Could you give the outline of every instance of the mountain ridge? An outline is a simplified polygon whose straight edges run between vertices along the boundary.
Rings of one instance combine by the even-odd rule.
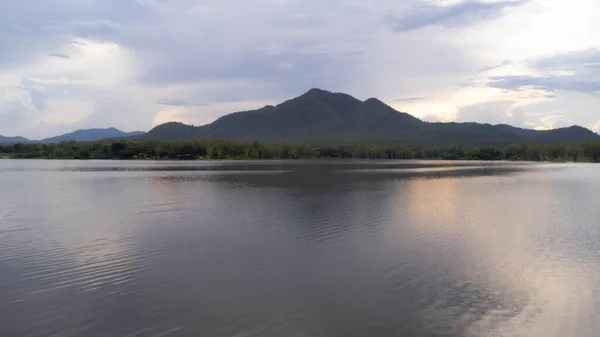
[[[12,137],[7,137],[0,135],[0,143],[22,143],[31,141],[26,138],[18,136]]]
[[[140,131],[126,132],[122,131],[113,127],[103,128],[80,129],[72,132],[57,136],[44,139],[39,142],[46,143],[57,143],[63,141],[96,141],[104,139],[115,138],[129,137],[134,136],[139,136],[145,133]]]
[[[580,126],[575,126],[550,130],[533,130],[502,124],[496,125],[476,123],[432,123],[423,121],[407,113],[397,111],[376,98],[372,98],[362,101],[347,94],[330,92],[322,89],[313,88],[302,95],[273,106],[269,105],[259,109],[236,112],[221,117],[209,124],[198,126],[187,125],[179,122],[171,122],[158,125],[140,138],[145,139],[168,140],[207,139],[226,139],[230,140],[292,143],[321,143],[335,145],[356,143],[375,144],[389,144],[419,146],[437,146],[446,145],[469,146],[492,146],[531,142],[578,142],[592,140],[600,140],[600,135]]]
[[[94,141],[112,138],[120,138],[144,135],[146,133],[141,131],[125,132],[113,127],[108,128],[99,128],[81,129],[68,133],[40,140],[32,140],[22,137],[5,137],[0,135],[0,142],[5,143],[25,143],[29,142],[36,143],[57,143],[63,141]]]

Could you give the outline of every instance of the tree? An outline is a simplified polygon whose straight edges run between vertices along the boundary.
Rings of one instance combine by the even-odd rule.
[[[112,143],[111,146],[112,153],[116,154],[126,149],[126,143],[122,142],[114,142],[116,143]]]

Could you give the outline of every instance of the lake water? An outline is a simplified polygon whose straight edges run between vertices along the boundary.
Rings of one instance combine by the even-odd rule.
[[[86,161],[22,161],[0,160],[0,336],[202,336],[206,337],[333,336],[598,336],[600,329],[600,165],[409,161],[158,162]]]

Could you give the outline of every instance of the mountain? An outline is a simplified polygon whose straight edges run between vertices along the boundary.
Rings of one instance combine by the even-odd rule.
[[[140,131],[128,132],[124,132],[115,128],[108,128],[104,129],[98,128],[86,129],[77,130],[73,132],[41,140],[32,140],[22,137],[6,137],[0,136],[0,143],[23,143],[27,142],[56,143],[64,141],[94,141],[113,138],[120,138],[138,136],[145,134],[146,133]]]
[[[115,128],[108,128],[104,129],[97,128],[93,129],[85,129],[77,130],[73,132],[54,137],[41,140],[41,142],[46,143],[56,143],[64,141],[94,141],[111,138],[119,138],[144,135],[144,132],[138,132],[140,131],[132,132],[124,132]]]
[[[347,94],[333,93],[318,89],[312,89],[305,94],[276,106],[267,106],[261,109],[234,113],[222,117],[207,126],[195,127],[174,122],[158,125],[142,138],[151,139],[187,139],[196,138],[283,142],[329,142],[333,140],[340,142],[363,141],[367,138],[377,140],[380,136],[399,132],[406,132],[425,123],[407,113],[400,113],[376,99],[372,98],[363,102]]]
[[[496,125],[473,123],[430,123],[422,121],[409,114],[397,111],[375,98],[362,101],[344,93],[334,93],[319,89],[311,89],[307,93],[275,106],[266,106],[260,109],[233,113],[222,117],[210,124],[197,127],[175,122],[166,123],[158,126],[146,133],[141,138],[163,140],[209,139],[222,139],[269,142],[335,144],[399,144],[417,146],[434,146],[447,145],[470,146],[504,145],[514,143],[537,142],[578,142],[592,140],[600,140],[600,135],[579,126],[543,131],[530,130],[506,125]]]
[[[23,137],[5,137],[0,135],[0,143],[20,143],[29,142],[29,140]]]

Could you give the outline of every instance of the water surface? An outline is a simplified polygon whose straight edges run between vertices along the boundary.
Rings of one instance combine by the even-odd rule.
[[[345,336],[597,336],[600,326],[600,166],[581,164],[548,164],[412,161],[292,161],[273,162],[29,161],[0,160],[0,336]]]

